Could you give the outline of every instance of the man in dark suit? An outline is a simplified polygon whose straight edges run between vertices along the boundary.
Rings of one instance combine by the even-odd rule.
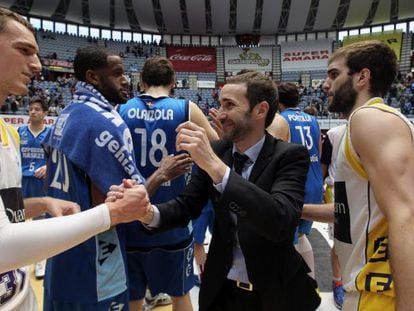
[[[213,234],[200,291],[199,305],[201,310],[256,310],[263,311],[286,310],[315,310],[321,301],[315,290],[316,282],[307,275],[309,269],[293,246],[295,228],[300,217],[303,203],[305,181],[309,163],[309,157],[304,147],[275,139],[264,130],[272,122],[277,106],[277,91],[272,81],[262,74],[255,72],[249,72],[229,79],[220,94],[220,108],[217,118],[223,131],[223,139],[211,145],[203,129],[191,122],[182,123],[177,129],[177,150],[186,150],[201,169],[193,175],[186,189],[176,199],[150,207],[142,221],[155,230],[164,230],[179,226],[187,226],[188,222],[198,216],[208,199],[212,200],[216,214]],[[249,157],[244,163],[234,160],[245,156]]]

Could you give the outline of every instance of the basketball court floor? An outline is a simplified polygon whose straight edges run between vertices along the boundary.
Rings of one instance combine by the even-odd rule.
[[[316,276],[320,290],[322,299],[322,303],[318,310],[319,311],[333,311],[337,310],[334,304],[332,296],[331,281],[330,248],[333,242],[329,237],[327,224],[317,223],[315,222],[309,238],[314,250]],[[43,310],[43,281],[35,279],[32,271],[31,276],[32,286],[35,291],[38,300],[39,310]],[[194,310],[198,310],[198,298],[199,288],[194,286],[190,293],[194,309]],[[161,306],[152,309],[158,311],[170,311],[172,310],[171,306]],[[206,241],[209,241],[209,236],[207,235]]]

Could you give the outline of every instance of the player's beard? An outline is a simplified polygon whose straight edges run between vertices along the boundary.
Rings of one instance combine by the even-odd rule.
[[[101,90],[99,90],[110,103],[115,104],[121,104],[125,103],[128,99],[129,98],[124,97],[121,92],[118,86],[105,79],[101,79]]]
[[[331,112],[341,112],[347,115],[351,112],[355,104],[358,94],[353,87],[352,77],[349,77],[346,82],[345,82],[337,89],[333,95],[332,99],[328,106],[328,110]]]

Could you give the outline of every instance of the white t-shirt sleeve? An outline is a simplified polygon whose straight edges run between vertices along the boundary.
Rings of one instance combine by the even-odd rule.
[[[96,207],[80,213],[68,216],[18,223],[10,223],[6,214],[5,208],[1,198],[0,200],[0,273],[12,270],[55,255],[72,247],[92,237],[93,236],[110,228],[110,217],[109,210],[106,204],[102,204]]]

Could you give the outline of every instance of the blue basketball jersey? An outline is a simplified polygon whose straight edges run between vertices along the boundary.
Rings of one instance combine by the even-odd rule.
[[[101,193],[105,194],[113,184],[120,184],[123,178],[140,178],[135,163],[130,132],[118,114],[102,95],[86,83],[78,83],[74,99],[62,112],[52,129],[46,144],[50,147],[48,181],[48,194],[54,197],[77,202],[83,211],[91,208],[91,184],[95,185]],[[98,303],[118,295],[127,289],[126,267],[125,260],[124,235],[121,228],[112,228],[100,234],[75,247],[48,260],[44,285],[51,300],[83,304]]]
[[[280,113],[288,121],[290,132],[290,142],[300,144],[306,147],[308,150],[310,158],[310,164],[306,181],[304,203],[321,203],[323,194],[323,183],[320,159],[319,143],[320,139],[320,132],[318,123],[315,117],[312,116],[303,112],[298,108],[289,108]]]
[[[124,105],[120,106],[120,114],[131,131],[135,153],[136,163],[139,170],[146,179],[160,166],[161,159],[168,155],[177,153],[175,148],[176,136],[175,130],[178,125],[185,121],[189,120],[189,106],[188,101],[168,97],[154,98],[148,95],[141,95],[130,100]],[[157,234],[151,235],[145,234],[141,223],[135,222],[136,223],[126,224],[127,230],[127,246],[136,247],[152,247],[157,246],[170,245],[181,242],[189,238],[190,231],[189,228],[179,228]],[[167,201],[174,198],[184,189],[185,183],[185,175],[165,183],[151,196],[151,202],[155,204]]]
[[[46,127],[36,136],[31,132],[28,125],[18,127],[18,131],[20,138],[20,145],[22,168],[22,176],[34,176],[34,173],[37,169],[46,164],[45,152],[41,144],[48,135],[50,128]]]

